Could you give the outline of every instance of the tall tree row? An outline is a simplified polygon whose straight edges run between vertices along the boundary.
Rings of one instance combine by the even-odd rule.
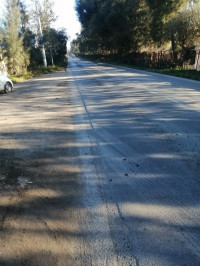
[[[44,63],[44,55],[47,60],[48,64],[52,65],[55,63],[59,64],[64,59],[67,52],[67,35],[65,31],[52,28],[52,22],[55,22],[56,17],[52,9],[53,4],[53,0],[31,0],[33,4],[31,9],[28,12],[23,0],[6,0],[6,12],[0,24],[0,51],[7,66],[8,73],[12,75],[19,76],[25,75],[28,69],[36,68]]]
[[[82,25],[82,30],[76,41],[74,41],[74,45],[79,48],[79,53],[90,53],[109,54],[113,53],[122,54],[133,52],[139,52],[145,49],[157,49],[162,48],[171,42],[172,48],[175,51],[179,49],[185,49],[193,46],[199,43],[200,19],[198,5],[199,7],[199,0],[194,1],[180,0],[89,0],[76,0],[76,8],[79,19]]]

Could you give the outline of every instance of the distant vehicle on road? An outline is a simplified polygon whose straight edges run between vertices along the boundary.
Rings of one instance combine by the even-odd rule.
[[[5,91],[3,92],[8,93],[12,91],[13,89],[13,84],[11,80],[5,75],[4,76],[1,72],[0,74],[0,91]]]

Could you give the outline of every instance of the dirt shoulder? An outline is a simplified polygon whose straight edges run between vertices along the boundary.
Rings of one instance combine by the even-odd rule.
[[[66,265],[78,255],[78,236],[77,213],[81,191],[80,182],[80,164],[78,150],[76,146],[77,140],[73,120],[75,109],[72,108],[69,98],[68,78],[65,72],[59,72],[43,76],[16,85],[13,93],[0,95],[1,100],[0,111],[1,115],[0,126],[0,195],[0,224],[1,228],[0,235],[1,242],[0,265]]]
[[[102,200],[95,168],[96,156],[94,152],[95,145],[89,137],[90,127],[86,121],[84,108],[76,86],[69,69],[67,72],[58,72],[31,79],[25,82],[19,83],[13,93],[0,95],[1,100],[0,111],[1,115],[0,126],[0,226],[0,265],[46,265],[50,266],[61,265],[116,265],[116,260],[105,210]]]

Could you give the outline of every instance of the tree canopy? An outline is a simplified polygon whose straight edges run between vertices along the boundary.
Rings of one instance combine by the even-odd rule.
[[[82,25],[82,31],[77,40],[79,46],[80,52],[111,53],[116,53],[120,54],[127,53],[134,51],[140,51],[145,48],[150,47],[158,48],[164,46],[171,36],[172,32],[169,32],[170,23],[175,25],[175,21],[180,21],[180,16],[184,17],[187,15],[182,11],[187,9],[189,13],[193,12],[188,8],[199,3],[199,1],[175,0],[89,0],[76,0],[76,8],[79,19]],[[195,24],[190,23],[190,30]],[[182,26],[187,27],[187,22],[184,26],[182,22]],[[188,14],[186,19],[190,19]],[[186,45],[190,45],[188,41]],[[190,38],[188,33],[188,38]]]
[[[6,62],[9,74],[17,76],[20,76],[25,74],[28,68],[37,67],[42,64],[42,48],[46,50],[48,64],[54,64],[55,61],[58,64],[64,61],[67,51],[67,42],[68,38],[66,32],[63,30],[57,30],[52,27],[52,23],[56,18],[52,8],[53,4],[53,0],[31,0],[34,4],[32,10],[27,10],[23,0],[6,0],[6,11],[3,15],[2,23],[0,23],[0,55]],[[42,33],[38,30],[40,25]]]

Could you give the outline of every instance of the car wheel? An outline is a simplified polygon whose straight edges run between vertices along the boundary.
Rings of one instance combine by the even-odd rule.
[[[12,84],[8,82],[5,84],[4,92],[7,93],[11,92],[13,89]]]

